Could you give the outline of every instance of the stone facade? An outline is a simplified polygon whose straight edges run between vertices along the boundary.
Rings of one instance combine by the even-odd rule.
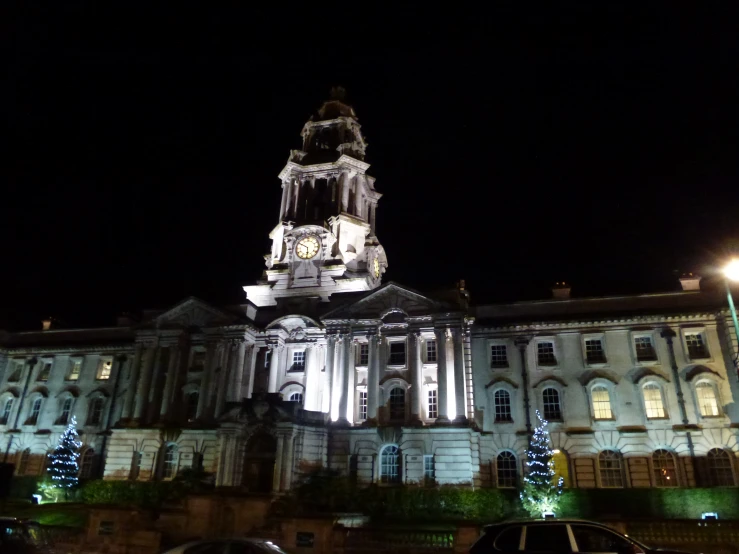
[[[376,234],[375,217],[380,197],[364,159],[366,145],[354,110],[335,96],[303,128],[303,150],[294,150],[280,176],[283,193],[262,280],[245,288],[245,303],[219,308],[192,297],[167,310],[144,312],[139,319],[121,318],[114,328],[59,330],[49,321],[40,332],[0,333],[0,442],[20,474],[41,474],[45,456],[71,417],[76,415],[84,445],[82,474],[110,479],[170,479],[185,468],[198,468],[214,475],[217,486],[257,492],[285,492],[306,474],[321,468],[334,468],[363,484],[436,483],[480,487],[514,487],[520,482],[525,448],[538,410],[549,420],[558,469],[571,487],[622,487],[735,485],[738,476],[736,342],[720,294],[700,290],[695,279],[685,281],[681,292],[609,298],[569,298],[569,288],[560,284],[549,301],[471,306],[464,285],[429,296],[395,283],[381,283],[388,260]]]

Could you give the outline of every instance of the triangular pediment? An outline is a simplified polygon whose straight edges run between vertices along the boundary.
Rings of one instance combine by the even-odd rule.
[[[392,319],[395,314],[413,317],[433,314],[448,311],[454,311],[460,309],[445,302],[437,301],[409,288],[390,282],[375,290],[371,291],[354,301],[329,312],[323,316],[321,320],[350,319]]]
[[[229,324],[234,322],[237,318],[236,316],[223,311],[195,297],[190,297],[156,317],[155,320],[157,327],[197,327],[201,328]]]

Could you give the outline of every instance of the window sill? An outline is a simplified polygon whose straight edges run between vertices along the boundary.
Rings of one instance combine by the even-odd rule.
[[[496,419],[495,421],[494,419],[494,423],[499,424],[512,424],[515,422],[512,420],[500,420]]]
[[[491,363],[490,368],[493,369],[510,369],[510,366],[508,365],[492,365]]]
[[[644,366],[660,365],[659,359],[655,358],[656,359],[646,360],[641,360],[637,359],[635,362],[637,365]]]
[[[584,365],[586,366],[584,367],[595,368],[605,368],[609,366],[608,362],[607,361],[599,362],[592,362],[585,361]]]
[[[689,356],[688,361],[692,363],[711,363],[714,361],[712,357],[698,357],[694,358]]]
[[[406,364],[387,364],[386,367],[387,370],[404,370],[407,368]]]

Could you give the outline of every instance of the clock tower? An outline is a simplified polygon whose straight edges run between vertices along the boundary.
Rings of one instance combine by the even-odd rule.
[[[353,108],[344,102],[344,89],[334,88],[330,98],[304,126],[301,133],[303,149],[291,151],[287,164],[279,175],[282,191],[278,222],[269,235],[272,240],[271,250],[265,257],[267,268],[258,284],[244,287],[248,300],[258,307],[277,305],[281,299],[310,296],[327,303],[333,293],[371,290],[379,285],[387,264],[386,255],[375,234],[375,214],[381,194],[374,189],[375,179],[366,173],[370,166],[364,160],[367,146]]]

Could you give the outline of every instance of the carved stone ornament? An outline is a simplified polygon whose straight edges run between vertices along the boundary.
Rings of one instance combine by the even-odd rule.
[[[306,339],[306,335],[305,330],[301,327],[297,327],[290,331],[289,340],[294,341],[302,341]]]

